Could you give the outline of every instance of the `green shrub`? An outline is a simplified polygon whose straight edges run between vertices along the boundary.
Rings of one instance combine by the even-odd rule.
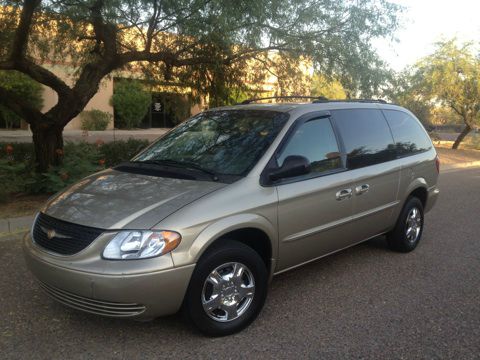
[[[10,91],[20,98],[27,100],[29,105],[37,109],[41,108],[43,104],[42,94],[43,90],[41,85],[26,75],[20,72],[8,70],[9,71],[0,71],[0,85],[1,87]],[[4,104],[2,104],[3,100],[0,96],[0,127],[10,128],[19,126],[21,118]]]
[[[148,111],[151,101],[151,94],[143,89],[143,85],[138,80],[120,80],[115,83],[114,92],[111,100],[115,113],[115,127],[131,129],[130,128],[138,127]]]
[[[0,143],[0,159],[8,159],[14,161],[14,162],[33,161],[34,155],[34,148],[33,143]]]
[[[106,129],[113,118],[111,114],[97,109],[93,109],[88,111],[84,111],[80,114],[81,120],[81,129],[91,131],[102,131]]]
[[[31,172],[26,162],[18,162],[10,161],[6,159],[0,159],[0,203],[8,200],[10,194],[18,193],[25,191],[26,182],[32,176],[26,176]]]

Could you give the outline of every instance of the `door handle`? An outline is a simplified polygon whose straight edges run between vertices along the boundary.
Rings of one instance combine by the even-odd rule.
[[[340,201],[351,197],[352,195],[352,189],[342,189],[336,193],[336,199]]]
[[[367,184],[362,184],[364,185],[357,186],[355,189],[356,194],[359,195],[360,195],[369,191],[370,186]]]

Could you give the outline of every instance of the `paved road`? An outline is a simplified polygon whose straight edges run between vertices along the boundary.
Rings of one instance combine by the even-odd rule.
[[[479,359],[480,352],[480,168],[443,173],[440,184],[442,193],[436,208],[427,215],[424,238],[415,252],[408,254],[392,253],[386,249],[382,237],[277,277],[273,281],[265,308],[256,322],[243,332],[226,338],[205,338],[195,332],[177,316],[144,323],[106,319],[81,313],[56,304],[43,294],[27,272],[21,254],[19,240],[0,240],[0,358],[69,359],[103,358],[120,359],[151,358],[209,358],[342,359],[346,358],[365,359]]]

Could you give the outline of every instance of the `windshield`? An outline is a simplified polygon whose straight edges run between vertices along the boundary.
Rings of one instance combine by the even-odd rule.
[[[227,110],[223,111],[210,111],[199,114],[174,129],[161,138],[134,159],[135,162],[163,162],[168,165],[183,164],[193,164],[199,169],[222,175],[234,175],[238,176],[245,175],[256,163],[273,141],[288,119],[288,114],[273,111],[255,110]]]

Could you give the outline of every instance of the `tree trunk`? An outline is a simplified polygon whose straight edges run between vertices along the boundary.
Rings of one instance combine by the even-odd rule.
[[[467,124],[464,129],[459,135],[455,141],[452,147],[452,149],[457,149],[460,144],[468,134],[471,131],[471,127]]]
[[[35,151],[36,172],[44,172],[48,171],[50,167],[59,165],[62,163],[63,155],[63,128],[59,127],[48,127],[40,129],[32,127],[34,147]]]

